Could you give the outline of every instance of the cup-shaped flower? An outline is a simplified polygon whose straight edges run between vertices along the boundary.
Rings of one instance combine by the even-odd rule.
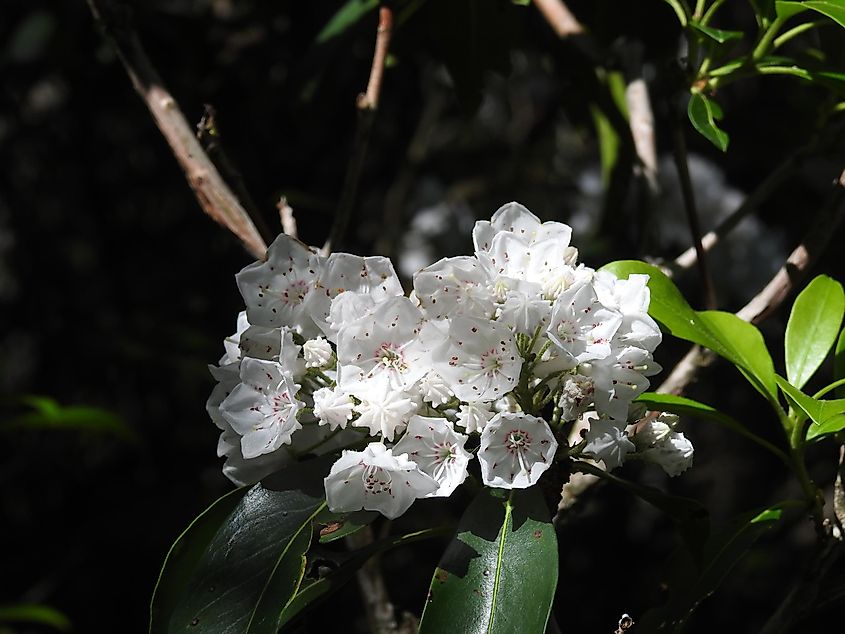
[[[592,379],[595,385],[594,397],[596,411],[620,421],[627,420],[628,409],[632,401],[649,387],[648,377],[657,373],[663,368],[652,359],[651,354],[642,348],[634,347],[628,347],[617,350],[609,357],[580,365],[578,371]]]
[[[424,497],[438,490],[440,485],[435,479],[421,471],[415,462],[409,460],[406,454],[395,454],[381,443],[370,443],[362,452],[345,450],[332,467],[329,474],[324,480],[328,507],[332,512],[349,512],[360,510],[378,511],[390,519],[394,519],[404,513],[417,498]]]
[[[330,362],[333,352],[331,345],[324,337],[316,337],[318,338],[307,340],[303,345],[303,357],[307,368],[318,368],[326,366]]]
[[[243,457],[249,459],[272,452],[285,444],[290,444],[292,434],[303,427],[297,420],[297,413],[304,405],[295,397],[300,386],[295,383],[291,374],[275,362],[246,358],[240,363],[240,382],[220,405],[220,413],[236,432],[242,436],[241,445]]]
[[[348,421],[352,419],[353,415],[354,402],[349,395],[337,387],[324,387],[314,391],[313,395],[314,407],[314,414],[322,425],[328,425],[331,430],[339,428],[346,428]]]
[[[417,412],[418,404],[410,394],[393,386],[386,375],[381,375],[364,381],[358,382],[355,386],[354,396],[361,401],[354,407],[361,415],[351,423],[355,427],[364,427],[369,429],[371,435],[382,435],[385,439],[392,441],[396,433],[403,430],[411,416]]]
[[[492,317],[494,310],[494,297],[490,287],[491,281],[487,270],[473,257],[461,256],[450,258],[444,258],[417,272],[413,277],[414,291],[421,308],[429,319],[444,319],[458,315],[486,318]]]
[[[598,299],[604,306],[620,313],[623,317],[622,322],[615,336],[621,346],[635,346],[653,352],[662,339],[662,335],[656,323],[648,314],[650,299],[650,291],[647,285],[650,276],[642,274],[632,274],[627,279],[621,280],[608,271],[601,271],[595,275],[594,286]]]
[[[551,466],[558,444],[548,424],[543,419],[520,412],[510,413],[505,412],[495,415],[482,431],[478,457],[481,464],[481,471],[484,484],[497,488],[514,489],[526,488],[536,484],[539,476]]]
[[[450,422],[444,418],[414,416],[410,420],[405,434],[393,448],[395,454],[407,454],[410,460],[414,461],[421,470],[435,479],[439,484],[439,488],[426,497],[448,497],[467,477],[467,464],[472,456],[463,448],[468,436],[456,432]]]
[[[633,442],[629,439],[624,430],[625,424],[605,417],[593,418],[588,422],[590,426],[585,435],[586,443],[582,450],[584,454],[588,455],[596,460],[601,460],[609,472],[623,463],[627,454],[634,452],[636,448]]]
[[[692,465],[694,453],[693,445],[682,433],[671,431],[664,440],[643,452],[642,456],[646,460],[658,464],[671,478],[679,475]]]
[[[559,296],[554,303],[548,329],[548,337],[562,350],[580,363],[596,359],[602,359],[612,354],[611,341],[622,321],[622,315],[606,308],[599,302],[592,284],[584,283],[570,288]]]

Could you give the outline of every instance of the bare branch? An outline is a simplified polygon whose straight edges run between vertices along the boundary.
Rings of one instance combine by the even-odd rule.
[[[387,634],[396,633],[399,627],[396,620],[394,608],[390,600],[385,582],[380,570],[378,556],[369,559],[356,573],[367,616],[369,630],[375,634]],[[365,547],[373,543],[374,537],[371,527],[367,526],[359,531],[350,535],[345,539],[350,549],[355,550]]]
[[[122,4],[109,0],[88,0],[88,4],[97,23],[112,42],[136,90],[145,102],[157,126],[167,142],[184,173],[203,211],[238,237],[251,254],[261,260],[265,257],[266,245],[247,212],[221,176],[217,169],[200,144],[173,96],[168,92],[142,46],[137,34],[131,26],[127,8]]]
[[[344,238],[354,206],[359,182],[366,156],[369,139],[380,97],[384,69],[392,33],[393,19],[393,10],[386,6],[381,6],[372,65],[366,92],[359,94],[356,102],[358,117],[352,151],[334,221],[329,236],[322,249],[322,253],[328,255],[332,250],[340,247]]]
[[[558,36],[563,38],[584,33],[584,28],[562,0],[534,0],[534,3]]]
[[[286,197],[282,196],[277,203],[277,208],[279,212],[283,232],[293,238],[298,238],[298,230],[295,218],[293,213],[293,209],[288,204]]]

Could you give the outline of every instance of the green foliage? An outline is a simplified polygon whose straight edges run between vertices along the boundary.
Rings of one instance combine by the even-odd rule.
[[[356,24],[366,15],[377,8],[379,4],[378,0],[348,0],[333,16],[315,38],[316,43],[321,44],[344,33],[348,29]]]
[[[721,44],[734,40],[742,39],[744,35],[742,31],[734,31],[712,28],[713,27],[704,26],[694,21],[690,26],[696,30],[702,33],[714,41]]]
[[[826,276],[820,274],[796,298],[787,324],[784,344],[787,381],[796,387],[802,388],[824,361],[835,342],[845,313],[845,294],[841,284]]]
[[[379,517],[379,513],[372,511],[360,511],[348,514],[340,514],[325,510],[316,520],[317,524],[321,527],[319,541],[322,544],[329,543],[353,534],[369,525]]]
[[[834,352],[834,380],[836,381],[845,379],[845,328],[843,328],[838,338]],[[841,386],[837,388],[837,395],[841,397],[845,397],[845,387]]]
[[[845,3],[841,0],[809,0],[804,2],[784,1],[780,1],[776,2],[776,9],[778,17],[783,18],[788,18],[804,11],[811,10],[819,13],[828,17],[836,22],[841,26],[845,27]]]
[[[514,490],[505,498],[487,489],[479,493],[462,517],[455,537],[445,552],[434,573],[429,594],[420,625],[420,634],[439,634],[444,632],[483,633],[489,634],[519,632],[527,634],[543,634],[549,617],[558,577],[558,554],[555,530],[550,521],[549,512],[537,486],[523,491]]]
[[[723,112],[720,106],[713,100],[700,93],[693,93],[690,97],[687,111],[690,121],[698,132],[723,152],[727,151],[730,136],[718,127],[717,122],[723,118]]]
[[[808,419],[812,421],[806,433],[806,440],[812,440],[845,429],[845,399],[827,400],[820,400],[807,395],[781,377],[777,377],[778,384],[790,404],[803,415],[795,424],[801,424]]]
[[[38,429],[71,430],[85,432],[109,434],[130,441],[137,441],[137,433],[125,420],[113,413],[100,408],[84,406],[62,406],[51,398],[44,396],[28,396],[20,400],[34,410],[14,417],[0,423],[0,431],[13,431],[21,429]]]
[[[51,607],[38,604],[22,604],[0,605],[0,624],[22,624],[46,626],[61,631],[70,631],[72,627],[70,620],[62,613]]]

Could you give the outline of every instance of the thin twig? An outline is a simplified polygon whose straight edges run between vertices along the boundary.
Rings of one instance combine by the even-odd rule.
[[[626,83],[625,95],[629,124],[638,161],[636,171],[644,178],[652,198],[660,192],[657,179],[658,168],[654,118],[647,84],[643,75],[643,45],[639,42],[625,42],[621,57],[624,63]]]
[[[388,634],[395,633],[398,628],[394,608],[389,597],[386,584],[380,570],[378,556],[369,559],[356,573],[367,616],[369,630],[375,634]],[[374,537],[371,527],[367,527],[345,538],[348,546],[353,550],[361,549],[373,543]]]
[[[352,151],[333,225],[329,237],[323,246],[322,253],[327,254],[341,246],[351,217],[366,156],[372,126],[379,103],[384,72],[393,26],[393,11],[387,6],[381,6],[372,65],[366,92],[359,94],[356,101],[358,116]]]
[[[679,122],[675,127],[673,132],[674,144],[674,158],[679,177],[686,215],[697,257],[699,273],[704,290],[705,305],[712,310],[717,305],[715,291],[701,240],[701,233],[700,224],[696,207],[694,192],[688,168],[686,144],[684,133],[684,128]]]
[[[173,96],[168,92],[142,46],[140,41],[130,22],[129,10],[125,5],[111,0],[88,0],[88,4],[96,22],[113,44],[136,90],[145,102],[156,124],[167,142],[184,173],[203,211],[238,237],[250,253],[257,258],[265,258],[266,244],[242,204],[224,181],[214,164],[203,149]]]
[[[298,230],[293,210],[288,203],[286,197],[282,196],[276,205],[279,212],[280,220],[283,232],[293,238],[298,238]]]
[[[584,33],[584,28],[568,8],[562,0],[534,0],[534,3],[558,36],[563,38]]]

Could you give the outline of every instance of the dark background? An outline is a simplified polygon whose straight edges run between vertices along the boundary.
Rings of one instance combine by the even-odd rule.
[[[205,366],[218,360],[241,305],[233,275],[251,260],[233,237],[202,214],[174,159],[82,0],[5,1],[0,9],[0,392],[2,398],[0,484],[0,603],[45,603],[65,612],[78,632],[144,632],[149,598],[167,548],[193,517],[230,487],[215,456],[216,431],[203,410],[212,382]],[[418,211],[438,206],[465,219],[488,217],[499,205],[516,198],[545,219],[570,221],[575,209],[599,211],[601,191],[585,191],[584,173],[597,174],[598,150],[589,111],[589,69],[574,46],[558,43],[533,7],[431,0],[398,28],[347,246],[351,252],[397,254]],[[216,107],[223,144],[272,230],[279,230],[274,203],[284,193],[295,211],[303,241],[319,245],[326,238],[346,170],[355,124],[354,97],[367,85],[376,14],[323,45],[314,40],[341,2],[271,2],[215,0],[155,0],[137,4],[136,26],[155,65],[191,122],[198,122],[206,103]],[[611,632],[623,611],[636,616],[659,602],[663,565],[677,542],[671,524],[643,503],[609,487],[597,487],[564,525],[560,535],[562,568],[556,613],[564,631]],[[737,83],[719,93],[732,146],[724,155],[686,126],[691,152],[715,164],[698,182],[700,197],[718,202],[752,188],[810,136],[824,91],[790,79],[766,78]],[[686,431],[696,445],[696,467],[671,483],[650,468],[626,467],[622,475],[703,500],[716,521],[798,494],[777,463],[751,444],[707,423],[688,420]],[[815,155],[760,211],[756,233],[716,256],[721,307],[734,310],[750,298],[798,241],[842,166],[841,146]],[[767,536],[700,611],[690,631],[754,631],[776,606],[813,543],[809,523],[797,518]],[[681,35],[670,9],[657,2],[570,2],[571,7],[608,51],[643,41],[652,72],[651,83],[661,156],[669,150],[674,109],[672,63]],[[674,257],[690,240],[653,235],[680,213],[674,169],[662,162],[663,195],[644,225],[635,193],[575,241],[591,266],[622,257]],[[136,441],[97,431],[52,430],[6,425],[26,410],[22,396],[49,396],[63,405],[91,405],[115,413],[135,432]],[[777,423],[736,372],[717,363],[689,394],[719,406],[778,443]],[[410,547],[384,558],[390,591],[399,608],[419,614],[441,543]],[[302,630],[365,631],[352,584]],[[436,256],[470,252],[469,230],[432,239]],[[828,446],[812,456],[813,474],[823,483],[832,482],[836,452]],[[842,276],[841,232],[814,271]],[[752,28],[753,16],[745,3],[731,3],[722,20],[731,28]],[[776,359],[786,313],[780,311],[764,328]],[[658,359],[668,368],[685,351],[683,344],[667,340]],[[695,304],[700,293],[694,274],[680,281]]]

